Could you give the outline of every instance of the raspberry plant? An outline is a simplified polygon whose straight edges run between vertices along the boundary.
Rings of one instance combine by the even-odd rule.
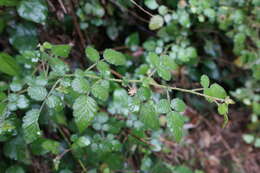
[[[0,9],[0,34],[8,44],[0,51],[0,147],[3,152],[0,155],[0,172],[15,173],[30,172],[31,165],[37,165],[37,158],[43,159],[42,165],[46,165],[46,171],[63,173],[78,172],[96,173],[129,172],[191,172],[188,168],[181,166],[173,166],[156,157],[158,153],[169,153],[169,148],[164,144],[164,138],[178,145],[186,145],[185,136],[189,130],[183,128],[190,118],[185,115],[189,105],[199,109],[212,106],[223,118],[223,128],[227,127],[229,106],[235,102],[229,97],[229,93],[239,101],[252,108],[252,116],[250,125],[257,132],[245,134],[242,139],[247,143],[259,148],[260,139],[257,133],[259,126],[259,82],[260,76],[259,49],[260,45],[259,36],[259,0],[239,0],[221,1],[199,0],[161,1],[153,0],[135,1],[111,0],[107,1],[95,0],[90,1],[82,0],[76,5],[70,0],[66,1],[60,0],[56,2],[39,0],[0,0],[0,4],[4,10]],[[224,77],[242,70],[247,73],[238,79],[230,80]],[[70,41],[58,44],[61,35],[67,40],[66,35],[71,35]],[[183,78],[188,80],[189,85],[185,85]],[[46,31],[40,38],[40,31]],[[80,36],[75,39],[75,32]],[[53,43],[49,39],[54,36]],[[196,169],[195,173],[202,172]],[[235,91],[230,92],[224,88]]]

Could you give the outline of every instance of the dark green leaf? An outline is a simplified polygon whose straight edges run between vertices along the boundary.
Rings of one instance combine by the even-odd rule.
[[[155,108],[153,104],[149,103],[146,103],[141,106],[140,115],[140,119],[144,124],[146,127],[156,130],[154,129],[158,129],[160,127],[159,120],[159,116],[157,116]]]
[[[107,49],[105,50],[103,55],[106,60],[107,61],[112,64],[117,65],[124,65],[126,64],[126,60],[125,56],[121,53],[112,49]]]
[[[6,74],[13,76],[15,76],[19,75],[20,71],[20,68],[15,60],[16,59],[14,59],[9,55],[5,53],[0,53],[0,71]]]
[[[75,121],[78,128],[80,132],[83,132],[91,122],[93,119],[98,109],[98,107],[96,101],[93,99],[91,97],[82,95],[83,96],[78,97],[75,101],[73,105],[73,116],[75,117]]]

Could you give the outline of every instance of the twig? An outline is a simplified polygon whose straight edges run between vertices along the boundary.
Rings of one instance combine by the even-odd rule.
[[[149,12],[143,8],[133,0],[129,0],[141,10],[147,14],[151,17],[155,16],[153,15]]]
[[[67,10],[64,5],[62,0],[58,0],[59,3],[64,13],[67,14],[68,13]]]

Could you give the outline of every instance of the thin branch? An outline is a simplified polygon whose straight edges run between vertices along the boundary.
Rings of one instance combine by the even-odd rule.
[[[143,8],[133,0],[129,0],[141,10],[147,14],[151,17],[155,16]]]

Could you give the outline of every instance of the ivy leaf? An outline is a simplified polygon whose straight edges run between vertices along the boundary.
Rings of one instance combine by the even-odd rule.
[[[204,88],[208,88],[210,83],[210,81],[207,75],[202,75],[200,79],[200,83],[203,87]]]
[[[69,55],[71,50],[71,46],[69,45],[53,45],[51,49],[51,52],[55,55],[61,57],[67,58]]]
[[[94,48],[89,46],[89,48],[88,46],[85,50],[85,53],[89,60],[93,62],[97,62],[100,58],[99,52],[95,49]]]
[[[100,80],[102,81],[97,81],[92,87],[91,93],[97,98],[103,101],[106,101],[108,99],[109,93],[109,89],[110,85],[108,81],[106,80]]]
[[[25,19],[36,23],[43,23],[46,21],[47,17],[48,9],[44,1],[40,0],[22,0],[20,4],[17,11],[20,16]]]
[[[97,104],[95,100],[88,96],[82,95],[83,96],[79,96],[75,101],[73,105],[73,116],[75,117],[75,121],[78,128],[80,132],[83,132],[91,122],[92,121],[94,117],[96,112],[97,112],[98,108]]]
[[[219,85],[215,83],[211,85],[210,88],[205,88],[204,90],[204,94],[214,97],[221,98],[221,99],[225,99],[227,95],[225,90],[224,89],[224,88]],[[212,102],[214,100],[207,98],[208,101]]]
[[[41,134],[39,126],[38,121],[40,114],[40,110],[38,109],[31,109],[33,110],[28,111],[24,117],[23,118],[23,122],[22,126],[24,134],[24,138],[27,143],[30,143],[36,140]]]
[[[154,129],[158,129],[160,125],[159,124],[159,117],[157,116],[155,108],[153,104],[151,103],[144,103],[146,104],[142,105],[140,112],[140,119],[144,124],[146,127],[156,130]]]
[[[75,78],[72,82],[72,86],[73,90],[79,93],[83,93],[82,94],[86,93],[90,91],[90,85],[88,81],[89,80],[85,80],[87,79],[80,77]]]
[[[20,69],[16,61],[9,55],[5,53],[0,53],[0,71],[6,74],[13,76],[15,76],[19,75],[20,71]]]
[[[176,141],[179,142],[180,142],[181,139],[183,135],[183,132],[184,118],[180,113],[172,111],[168,114],[167,115],[167,124],[171,131],[172,131]]]
[[[30,86],[27,90],[29,96],[33,99],[37,101],[43,101],[47,95],[47,91],[44,87],[38,86]]]
[[[184,101],[178,98],[174,99],[171,101],[171,107],[178,112],[184,112],[186,108],[186,104],[183,102]]]
[[[112,64],[117,65],[124,65],[126,63],[126,59],[124,55],[121,53],[112,49],[107,49],[105,50],[103,55],[106,60],[107,61]]]
[[[149,29],[152,30],[156,30],[162,27],[164,23],[163,17],[159,15],[154,15],[150,20],[149,25]]]
[[[167,113],[171,111],[171,107],[170,102],[166,99],[161,99],[158,103],[157,105],[156,103],[156,109],[158,113],[163,113],[161,114]]]

